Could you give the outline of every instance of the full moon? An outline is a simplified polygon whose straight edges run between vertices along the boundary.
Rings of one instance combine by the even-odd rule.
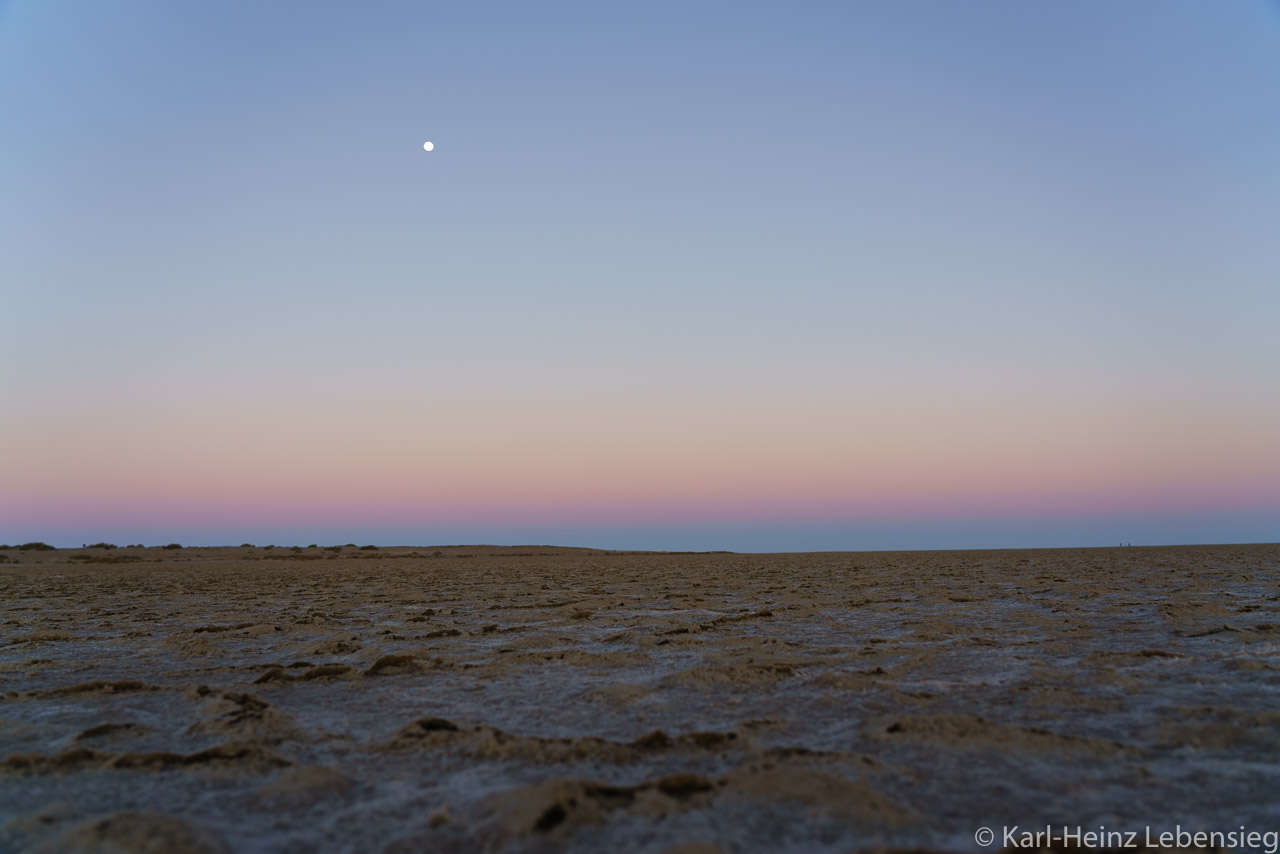
[[[428,141],[423,144],[423,149],[428,152],[432,151],[434,148],[434,142]]]

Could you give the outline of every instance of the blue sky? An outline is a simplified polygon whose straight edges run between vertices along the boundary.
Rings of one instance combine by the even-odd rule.
[[[297,508],[323,489],[334,541],[384,541],[468,531],[541,542],[538,531],[635,546],[793,548],[820,526],[822,547],[926,547],[978,544],[1064,545],[1111,541],[1117,525],[1135,541],[1277,539],[1272,512],[1280,509],[1279,382],[1280,248],[1280,15],[1266,2],[892,3],[10,3],[0,5],[0,247],[4,421],[0,537],[136,539],[285,537]],[[228,499],[202,525],[162,513],[228,487],[208,471],[236,469],[241,485],[301,483],[238,510]],[[782,402],[808,414],[751,435],[750,449],[712,465],[730,408],[762,424]],[[917,477],[894,504],[892,537],[867,509],[894,470],[909,471],[926,447],[946,481]],[[616,421],[589,412],[630,401],[687,433],[622,436]],[[554,437],[557,413],[601,437],[589,467],[566,441],[529,442],[528,422]],[[289,436],[314,434],[328,407],[368,412],[299,457]],[[644,470],[689,471],[697,508],[642,482]],[[507,425],[482,448],[471,430],[434,414],[483,409]],[[374,522],[378,491],[422,510],[422,525]],[[1009,457],[998,437],[1010,422],[1039,437],[1036,454]],[[912,400],[910,421],[857,431],[858,414],[891,412]],[[431,514],[465,491],[468,512],[438,525]],[[404,462],[363,475],[368,446]],[[304,473],[327,465],[347,472],[313,488]],[[200,411],[225,427],[177,434]],[[343,496],[357,493],[366,511],[342,523]],[[1130,465],[1144,435],[1163,451]],[[557,510],[548,517],[536,497],[539,477]],[[963,475],[977,458],[992,476]],[[1069,474],[1097,466],[1088,483]]]

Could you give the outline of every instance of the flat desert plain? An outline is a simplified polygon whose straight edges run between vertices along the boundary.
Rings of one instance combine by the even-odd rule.
[[[1135,831],[1280,831],[1280,545],[1060,550],[789,554],[647,554],[530,547],[133,549],[14,552],[0,569],[0,851],[245,852],[844,852],[897,848],[975,851],[1013,847],[1004,828]],[[995,834],[989,846],[974,836],[984,826]]]

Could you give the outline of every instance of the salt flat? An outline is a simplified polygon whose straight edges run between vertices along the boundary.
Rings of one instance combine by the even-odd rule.
[[[7,553],[16,563],[0,564],[0,850],[201,852],[628,851],[849,851],[910,846],[973,852],[978,827],[1280,829],[1280,545],[765,555],[612,553],[555,548],[253,549],[94,549]]]

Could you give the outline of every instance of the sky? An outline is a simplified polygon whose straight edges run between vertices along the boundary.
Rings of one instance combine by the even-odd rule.
[[[341,2],[0,0],[0,543],[549,543],[617,548],[767,551],[1034,547],[1280,541],[1280,9],[1263,1],[1017,2]]]

